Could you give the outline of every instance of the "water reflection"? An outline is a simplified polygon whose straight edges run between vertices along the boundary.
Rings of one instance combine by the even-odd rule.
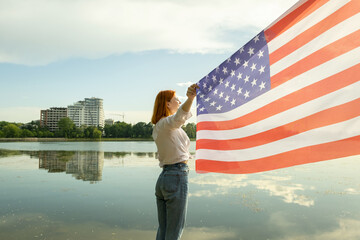
[[[112,145],[119,151],[79,150],[70,149],[29,151],[25,149],[0,151],[0,220],[0,239],[12,240],[43,239],[154,239],[156,234],[156,204],[154,200],[154,188],[160,169],[154,153],[146,147],[134,151]],[[360,239],[360,177],[358,170],[360,157],[350,158],[306,165],[257,174],[233,175],[209,173],[205,174],[197,174],[194,170],[194,161],[190,160],[190,169],[189,182],[190,194],[187,224],[182,239],[236,240],[241,239],[261,240],[266,239],[286,240],[307,239]],[[99,182],[99,184],[87,184],[90,182]],[[110,148],[104,143],[103,149]]]
[[[48,170],[49,173],[64,172],[67,174],[70,174],[77,179],[85,181],[90,181],[90,183],[94,183],[102,180],[102,174],[104,162],[104,152],[87,151],[85,152],[75,151],[77,152],[55,151],[40,151],[35,154],[39,159],[39,168]]]
[[[118,165],[124,166],[127,158],[131,160],[131,157],[142,158],[155,158],[155,152],[113,152],[91,151],[31,151],[9,150],[0,150],[0,158],[7,158],[12,156],[27,155],[33,158],[39,158],[39,169],[43,169],[48,170],[49,173],[58,173],[65,172],[66,174],[70,174],[76,179],[90,182],[91,183],[95,183],[102,180],[102,174],[104,163],[104,159],[113,160],[117,159],[122,161]]]

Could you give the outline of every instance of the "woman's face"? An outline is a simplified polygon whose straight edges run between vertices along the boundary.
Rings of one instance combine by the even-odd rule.
[[[172,99],[168,102],[167,101],[167,106],[169,109],[171,113],[171,114],[175,114],[179,107],[181,103],[179,99],[178,99],[176,95],[174,95]]]

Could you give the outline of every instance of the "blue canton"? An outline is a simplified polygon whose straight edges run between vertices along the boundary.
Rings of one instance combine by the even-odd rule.
[[[271,89],[270,79],[269,56],[267,44],[263,31],[244,46],[237,51],[229,58],[222,63],[197,83],[201,87],[197,91],[197,114],[220,113],[227,112],[244,104]]]

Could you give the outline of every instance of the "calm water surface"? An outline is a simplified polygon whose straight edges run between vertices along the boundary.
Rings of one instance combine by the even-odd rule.
[[[157,225],[156,206],[154,194],[155,183],[161,171],[155,158],[156,148],[154,142],[95,142],[27,143],[0,143],[0,239],[58,239],[155,239]],[[359,170],[360,156],[346,158],[299,166],[262,173],[245,175],[209,174],[197,174],[194,170],[194,161],[190,162],[189,188],[190,192],[187,225],[182,240],[230,240],[234,239],[255,240],[277,239],[281,240],[320,239],[360,239],[360,177]],[[191,151],[195,152],[195,144],[192,142]]]

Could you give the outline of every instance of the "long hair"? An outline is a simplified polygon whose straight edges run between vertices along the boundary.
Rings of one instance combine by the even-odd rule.
[[[166,117],[171,115],[169,108],[168,108],[166,103],[170,101],[174,96],[175,95],[175,91],[171,90],[163,90],[165,91],[160,91],[157,95],[155,100],[152,118],[151,121],[154,125],[155,124],[163,117]]]

